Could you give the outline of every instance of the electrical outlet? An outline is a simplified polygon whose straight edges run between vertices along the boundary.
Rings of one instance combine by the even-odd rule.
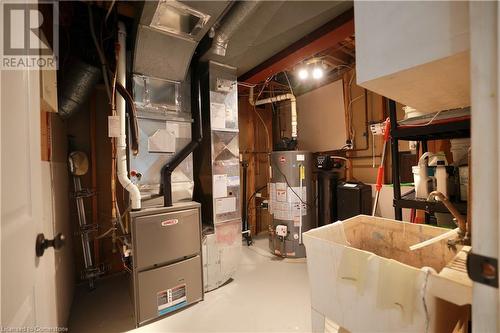
[[[370,129],[373,135],[384,135],[385,126],[385,122],[381,122],[379,123],[375,123],[370,125]]]

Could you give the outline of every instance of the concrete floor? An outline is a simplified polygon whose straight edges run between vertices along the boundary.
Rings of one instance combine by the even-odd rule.
[[[241,262],[239,268],[232,281],[226,285],[205,295],[205,300],[173,315],[135,330],[135,332],[310,332],[310,297],[306,265],[305,260],[281,260],[269,254],[266,249],[267,239],[257,239],[255,245],[251,247],[243,246]],[[126,276],[121,275],[100,281],[95,291],[90,293],[82,289],[77,291],[69,324],[70,332],[120,332],[134,329],[134,323]]]
[[[90,292],[88,290],[87,285],[79,285],[76,289],[69,320],[68,327],[70,333],[89,332],[103,333],[108,332],[120,332],[127,331],[134,328],[134,323],[133,308],[129,292],[129,282],[128,275],[124,274],[105,278],[96,282],[96,289]]]

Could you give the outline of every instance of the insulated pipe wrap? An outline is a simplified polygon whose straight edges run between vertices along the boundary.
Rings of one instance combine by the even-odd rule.
[[[87,101],[95,86],[101,77],[101,73],[100,69],[91,65],[85,63],[79,60],[74,60],[66,66],[68,69],[62,79],[62,81],[59,86],[62,88],[59,94],[59,104],[58,113],[63,118],[68,118],[78,111],[85,102]]]

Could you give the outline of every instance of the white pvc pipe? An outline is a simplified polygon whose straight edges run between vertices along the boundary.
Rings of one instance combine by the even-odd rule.
[[[301,165],[299,165],[299,186],[300,190],[299,195],[300,195],[299,200],[299,244],[302,244],[302,224],[303,220],[302,216],[303,194],[303,183],[302,170],[303,166]],[[305,170],[304,173],[305,175]]]
[[[120,134],[116,141],[117,171],[117,176],[119,181],[123,188],[129,192],[132,210],[141,210],[141,198],[139,189],[128,177],[127,159],[126,130],[126,115],[125,117],[126,106],[125,99],[120,94],[116,94],[116,106],[117,114],[120,120]],[[118,24],[118,36],[119,52],[117,66],[117,82],[126,88],[126,29],[124,23],[120,21]]]
[[[452,230],[451,230],[435,237],[419,243],[413,245],[409,247],[410,251],[413,251],[433,244],[442,240],[451,238],[459,236],[458,235],[458,231],[461,229],[457,228]]]
[[[280,95],[273,97],[254,101],[253,96],[253,87],[250,87],[249,102],[252,106],[268,104],[281,101],[290,100],[291,104],[291,135],[293,139],[297,139],[297,120],[296,101],[296,97],[291,93]]]

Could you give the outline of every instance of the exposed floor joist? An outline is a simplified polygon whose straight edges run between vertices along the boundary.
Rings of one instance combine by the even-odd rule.
[[[317,29],[294,43],[246,73],[240,76],[239,80],[254,84],[263,81],[270,76],[284,70],[292,67],[304,59],[310,57],[331,47],[341,42],[354,34],[354,10],[350,9],[326,24]]]

